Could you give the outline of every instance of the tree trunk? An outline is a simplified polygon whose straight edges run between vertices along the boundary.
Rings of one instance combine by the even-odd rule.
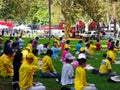
[[[116,38],[116,4],[117,4],[115,0],[113,3],[113,11],[114,23],[114,35]]]

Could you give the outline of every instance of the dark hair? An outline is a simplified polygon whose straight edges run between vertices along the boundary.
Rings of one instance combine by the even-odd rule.
[[[53,53],[54,52],[50,49],[47,50],[47,55],[50,55],[50,57]]]
[[[89,48],[90,44],[86,44],[86,48],[88,46]]]
[[[97,39],[96,41],[99,42],[101,40]]]
[[[82,43],[82,40],[81,40],[77,43]]]
[[[119,46],[119,40],[116,41],[116,46]]]
[[[112,44],[109,49],[109,50],[113,50],[114,48],[114,46]]]
[[[33,41],[34,40],[30,40],[29,43],[32,43]]]
[[[35,39],[38,40],[40,38],[36,37]]]
[[[44,44],[44,47],[47,48],[48,44]]]
[[[12,45],[13,48],[17,47],[17,43],[15,42],[13,42]]]
[[[106,59],[107,54],[103,54],[103,58],[104,56]]]
[[[90,40],[87,38],[86,37],[85,42],[88,42]]]
[[[38,49],[33,49],[32,52],[35,56],[36,55],[38,54]]]
[[[67,39],[66,44],[69,44],[70,42],[70,40],[68,40]]]
[[[112,61],[112,58],[108,57],[106,58],[110,61]]]
[[[9,50],[5,50],[4,53],[7,55],[11,55],[15,52],[11,50],[13,49],[7,49]]]
[[[82,59],[77,59],[77,60],[79,64],[80,65],[81,65],[86,62],[86,59],[84,58],[80,58]]]
[[[108,42],[111,42],[112,40],[113,39],[109,39]]]
[[[10,41],[11,40],[6,40],[5,45],[7,45]]]
[[[72,90],[69,88],[65,87],[61,87],[61,90]]]
[[[15,38],[14,37],[10,37],[9,40],[13,39],[12,40]]]

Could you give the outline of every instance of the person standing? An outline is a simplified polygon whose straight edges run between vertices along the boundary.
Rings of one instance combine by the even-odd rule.
[[[22,55],[23,55],[20,50],[18,51],[17,51],[14,57],[13,62],[13,69],[14,73],[12,85],[13,85],[13,90],[16,90],[18,88],[19,90],[19,84],[18,86],[19,78],[19,69],[22,63]]]

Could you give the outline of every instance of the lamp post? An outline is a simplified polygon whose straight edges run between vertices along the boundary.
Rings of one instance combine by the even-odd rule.
[[[49,41],[51,38],[51,0],[48,0],[48,5],[49,11],[48,10],[49,13],[49,17],[48,15],[49,19]]]

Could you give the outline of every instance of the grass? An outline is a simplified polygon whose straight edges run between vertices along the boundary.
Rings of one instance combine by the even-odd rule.
[[[91,73],[93,72],[89,71],[87,73],[87,82],[92,83],[94,83],[98,89],[99,90],[119,90],[120,88],[120,84],[116,83],[112,83],[107,81],[107,79],[110,77],[106,76],[104,76],[102,77]],[[60,84],[56,83],[55,78],[41,78],[40,75],[41,71],[40,70],[36,72],[34,77],[34,81],[38,81],[43,83],[43,85],[45,85],[47,89],[45,90],[60,90],[60,89],[62,86]],[[94,58],[92,59],[87,59],[87,63],[91,64],[92,65],[96,68],[99,68],[102,58],[102,54],[106,52],[107,51],[102,51],[102,50],[100,51],[96,51],[95,55],[91,56]],[[0,77],[0,90],[12,90],[12,86],[11,81],[12,83],[12,78],[4,78]],[[60,59],[53,59],[53,63],[58,73],[61,74],[62,64],[60,61]],[[117,72],[120,76],[120,65],[117,65],[113,64],[112,67],[113,71]],[[49,41],[51,43],[51,47],[52,45],[53,40],[44,39],[40,39],[39,42],[40,43],[45,43]],[[76,40],[71,40],[71,44],[73,48],[75,48],[75,44],[76,45],[78,41]],[[106,47],[107,40],[103,40],[102,42],[101,40],[101,44]],[[24,38],[26,45],[27,45],[28,41],[29,43],[30,38]],[[75,55],[75,51],[72,49],[71,48],[70,52],[77,57],[77,55]],[[70,87],[70,88],[74,86],[75,85],[66,85],[66,87]],[[117,55],[119,58],[120,54],[120,53],[118,53]],[[8,37],[5,37],[4,40],[8,39]],[[44,56],[40,56],[41,58]],[[97,61],[96,59],[97,57]],[[60,54],[61,56],[61,53]]]

